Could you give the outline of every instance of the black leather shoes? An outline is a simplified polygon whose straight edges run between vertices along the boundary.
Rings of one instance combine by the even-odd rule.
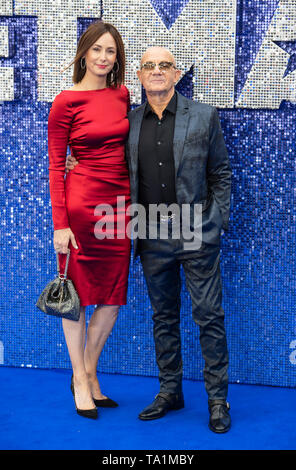
[[[231,424],[231,419],[229,413],[230,407],[229,403],[224,400],[209,400],[208,405],[210,414],[209,427],[213,432],[218,433],[223,433],[227,432],[230,428]]]
[[[164,416],[168,411],[172,410],[176,410],[180,409],[184,407],[184,402],[183,395],[171,394],[160,392],[155,398],[155,400],[140,413],[138,417],[142,420],[151,420],[160,418]]]

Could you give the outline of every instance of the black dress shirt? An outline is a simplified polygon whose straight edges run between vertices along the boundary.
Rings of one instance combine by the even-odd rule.
[[[145,109],[139,139],[139,202],[147,208],[149,204],[158,204],[163,203],[167,205],[177,202],[175,186],[175,172],[173,152],[173,142],[177,101],[177,94],[175,93],[164,111],[161,120],[153,111],[148,102]]]

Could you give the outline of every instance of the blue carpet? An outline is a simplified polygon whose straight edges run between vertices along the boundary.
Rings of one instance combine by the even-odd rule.
[[[71,372],[67,370],[43,370],[0,367],[0,450],[7,450],[169,450],[287,450],[296,449],[295,429],[296,415],[296,393],[295,389],[236,384],[229,387],[229,400],[231,405],[232,427],[228,433],[221,435],[214,434],[208,428],[207,396],[202,382],[184,381],[185,409],[168,413],[163,419],[143,423],[136,416],[150,402],[158,391],[158,382],[157,378],[100,374],[100,380],[102,391],[121,404],[117,409],[99,409],[99,419],[95,421],[85,419],[76,414],[70,387]]]

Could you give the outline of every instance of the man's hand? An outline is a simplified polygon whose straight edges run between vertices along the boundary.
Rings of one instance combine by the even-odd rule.
[[[66,160],[66,173],[70,170],[74,169],[78,162],[75,157],[70,154],[71,155],[67,155]]]

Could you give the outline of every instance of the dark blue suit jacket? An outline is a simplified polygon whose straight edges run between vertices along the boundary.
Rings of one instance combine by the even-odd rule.
[[[178,205],[189,204],[193,208],[194,204],[201,203],[203,207],[203,223],[202,221],[204,246],[219,243],[221,227],[226,230],[228,226],[230,207],[231,181],[231,170],[227,151],[224,141],[217,110],[212,106],[187,99],[177,92],[177,105],[173,145],[173,152],[175,167],[175,180],[177,200]],[[129,168],[132,203],[138,203],[138,148],[140,131],[146,102],[129,113],[130,131],[126,149],[126,156]],[[137,239],[134,243],[135,257],[137,254]]]

